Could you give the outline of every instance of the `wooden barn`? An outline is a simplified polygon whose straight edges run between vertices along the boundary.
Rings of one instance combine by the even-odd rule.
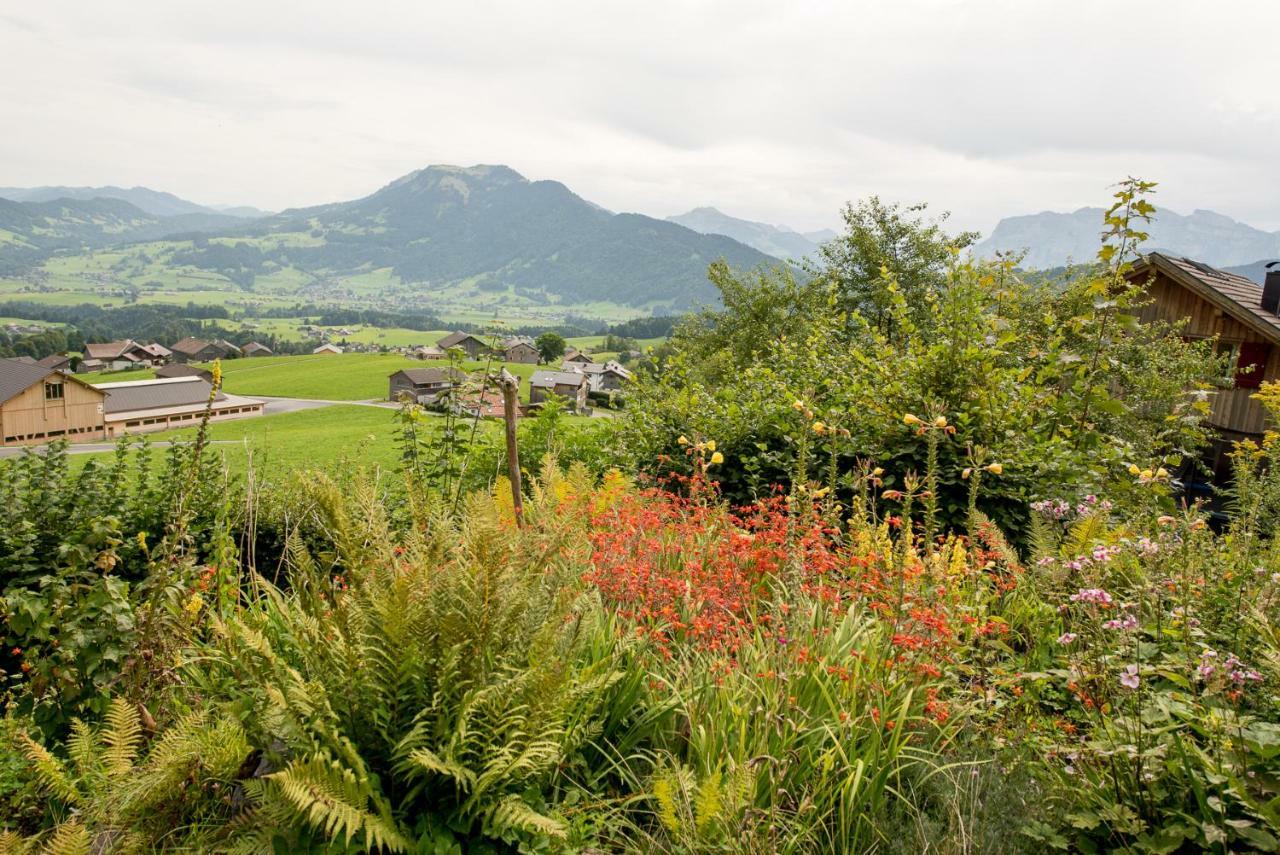
[[[59,438],[78,439],[102,438],[104,432],[104,393],[93,386],[47,366],[13,360],[0,359],[0,445],[45,442]]]
[[[1225,453],[1236,440],[1260,437],[1267,427],[1265,410],[1251,397],[1263,382],[1280,379],[1280,267],[1269,272],[1264,286],[1240,275],[1219,270],[1201,262],[1156,252],[1148,255],[1135,266],[1130,278],[1146,283],[1151,300],[1139,313],[1140,320],[1183,323],[1182,335],[1189,339],[1217,339],[1219,348],[1230,351],[1235,368],[1233,388],[1223,388],[1215,393],[1209,420],[1220,436],[1206,461],[1220,481],[1227,473]]]

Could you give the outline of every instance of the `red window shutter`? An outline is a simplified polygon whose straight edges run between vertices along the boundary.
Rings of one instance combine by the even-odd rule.
[[[1259,388],[1263,378],[1263,374],[1271,349],[1271,345],[1264,342],[1242,342],[1239,347],[1239,353],[1236,366],[1235,382],[1236,388],[1253,389]]]

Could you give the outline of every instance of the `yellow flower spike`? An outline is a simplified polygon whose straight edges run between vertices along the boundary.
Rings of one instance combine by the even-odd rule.
[[[826,428],[825,424],[821,421],[815,421],[812,426],[813,433],[820,435],[824,433]]]
[[[914,425],[923,424],[922,420],[913,414],[907,412],[903,417],[904,424],[909,425]]]
[[[713,453],[710,459],[710,464],[715,465],[723,464],[724,458],[722,453],[717,451]]]
[[[815,498],[821,498],[830,493],[830,487],[824,487],[817,490],[815,490],[813,494]]]
[[[705,443],[705,447],[707,451],[716,452],[716,441],[710,440]]]
[[[1001,475],[1003,472],[1003,466],[999,463],[992,463],[985,467],[986,471],[995,475]]]
[[[687,437],[682,434],[677,440],[678,444],[682,446],[688,445],[689,441]]]

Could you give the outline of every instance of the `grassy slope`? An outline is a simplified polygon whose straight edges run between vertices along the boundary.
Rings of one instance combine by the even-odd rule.
[[[320,355],[272,357],[232,360],[223,363],[225,391],[235,394],[327,399],[332,400],[385,400],[388,396],[388,376],[401,368],[446,367],[447,362],[418,360],[395,354],[343,354],[327,356]],[[525,380],[534,372],[535,365],[507,365],[510,371]],[[486,364],[481,362],[466,362],[463,367],[469,371],[483,370]],[[527,383],[522,383],[522,396],[527,396]],[[500,365],[494,364],[490,369],[496,371]]]
[[[228,393],[251,396],[308,398],[343,401],[387,400],[389,375],[403,368],[447,367],[447,361],[419,360],[395,354],[358,354],[285,356],[236,359],[223,362],[224,388]],[[76,375],[87,382],[100,383],[151,379],[155,373],[149,370],[131,370],[119,372],[93,373]],[[506,368],[522,380],[521,399],[527,399],[528,391],[527,380],[538,366],[510,363]],[[485,362],[465,362],[462,367],[469,372],[484,371]],[[487,367],[494,373],[502,366],[496,363]]]

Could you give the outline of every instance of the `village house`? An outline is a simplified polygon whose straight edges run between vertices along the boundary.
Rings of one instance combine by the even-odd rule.
[[[572,362],[567,360],[562,363],[561,370],[581,373],[587,376],[589,384],[589,391],[596,392],[618,391],[623,388],[624,384],[632,378],[632,373],[620,364],[611,360],[602,364],[593,362],[589,363]]]
[[[472,334],[461,332],[454,332],[436,341],[437,346],[444,351],[454,348],[459,348],[466,352],[467,356],[472,360],[479,359],[481,355],[487,352],[488,348],[484,341]]]
[[[62,354],[54,354],[37,360],[37,364],[56,371],[71,372],[71,358]]]
[[[389,389],[388,400],[399,401],[403,395],[407,395],[416,403],[425,405],[437,402],[442,394],[464,380],[466,375],[451,369],[435,368],[411,368],[399,370],[389,376]]]
[[[186,337],[174,344],[171,349],[172,353],[172,360],[176,362],[209,362],[226,357],[227,353],[217,342],[207,341],[192,337]]]
[[[273,351],[268,347],[256,341],[252,341],[243,347],[242,352],[245,357],[264,357],[273,355]]]
[[[589,382],[585,374],[573,371],[540,370],[535,372],[530,379],[530,394],[529,399],[531,404],[544,402],[554,395],[564,399],[571,408],[577,411],[583,411],[586,407]]]
[[[15,360],[0,359],[0,445],[44,442],[60,438],[92,439],[102,437],[104,432],[104,393],[89,384],[47,366]]]
[[[423,360],[438,360],[445,359],[447,355],[444,350],[436,346],[420,346],[412,349],[411,354],[415,358]]]
[[[152,358],[152,365],[160,365],[166,363],[172,356],[172,351],[156,342],[141,346]]]
[[[501,345],[504,361],[510,363],[537,364],[540,360],[540,353],[532,338],[524,336],[518,336],[504,340]]]
[[[1265,409],[1252,397],[1263,381],[1280,380],[1280,267],[1269,270],[1263,287],[1241,275],[1225,272],[1194,260],[1152,252],[1134,266],[1130,280],[1145,283],[1150,302],[1139,311],[1139,319],[1144,322],[1163,321],[1181,325],[1182,335],[1188,339],[1217,339],[1219,351],[1229,351],[1234,369],[1234,387],[1216,391],[1207,421],[1219,435],[1204,460],[1220,484],[1227,480],[1230,464],[1226,456],[1235,440],[1260,438],[1267,426]]]
[[[343,353],[343,348],[331,343],[325,343],[313,349],[311,354],[318,355],[339,355]]]
[[[130,339],[119,341],[100,343],[86,343],[84,350],[84,358],[81,365],[82,371],[114,371],[153,365],[158,359],[142,345]]]
[[[583,351],[574,349],[571,349],[565,353],[564,361],[579,364],[589,364],[594,363],[594,359],[590,355]]]
[[[224,420],[259,415],[264,412],[264,401],[218,392],[210,405],[211,382],[198,376],[137,381],[99,384],[96,388],[107,395],[104,404],[106,437],[116,437],[126,432],[137,433],[192,425],[202,419],[207,406],[211,409],[211,420]]]

